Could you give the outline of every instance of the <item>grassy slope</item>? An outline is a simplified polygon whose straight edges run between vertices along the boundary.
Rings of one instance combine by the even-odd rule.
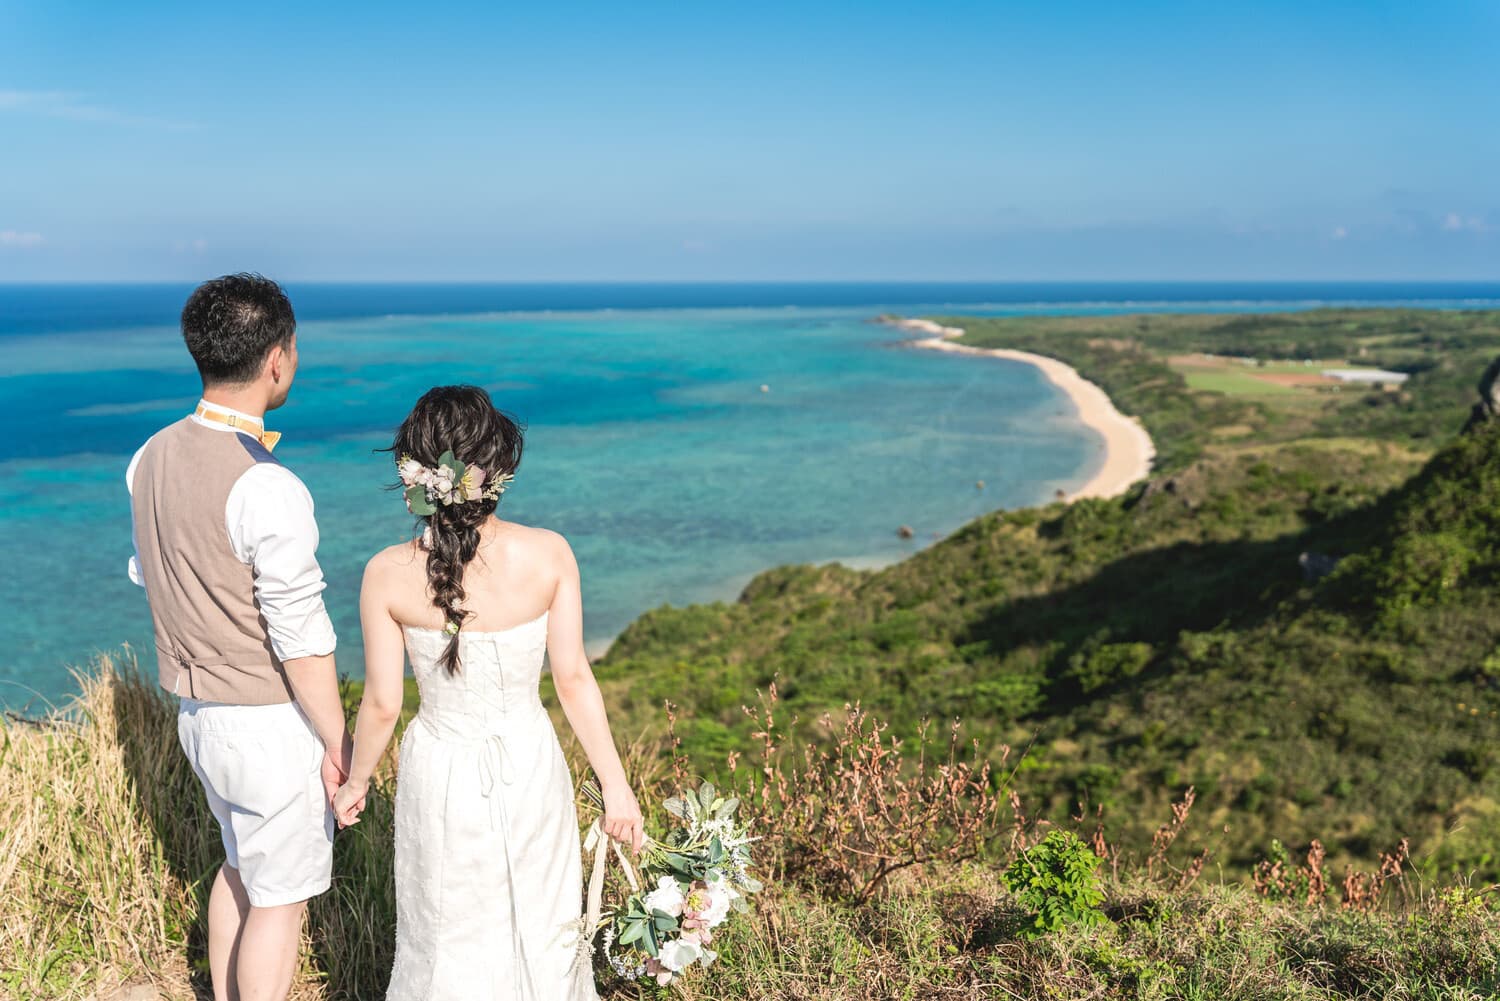
[[[902,871],[885,892],[860,907],[830,898],[817,883],[771,882],[749,919],[726,925],[715,946],[724,958],[671,993],[688,1001],[833,1001],[996,998],[1199,999],[1207,1001],[1411,998],[1417,1001],[1480,1001],[1500,990],[1500,917],[1489,896],[1453,891],[1421,894],[1407,881],[1399,905],[1362,913],[1264,900],[1244,887],[1203,881],[1189,892],[1176,891],[1133,871],[1107,883],[1106,924],[1031,939],[1018,935],[1028,916],[999,883],[994,861]],[[209,996],[204,957],[206,896],[221,850],[200,790],[176,744],[174,706],[149,680],[105,664],[88,677],[73,715],[35,723],[0,720],[0,1000],[122,1001],[149,984],[149,996],[185,1001]],[[392,775],[384,768],[377,776],[363,820],[335,841],[335,887],[312,903],[292,1001],[365,1001],[383,996],[392,956],[394,921]],[[670,777],[646,761],[628,761],[649,805],[659,802]],[[643,995],[603,976],[603,997],[623,1000]]]
[[[737,603],[661,609],[637,619],[597,668],[612,703],[630,726],[647,726],[666,697],[684,705],[684,745],[698,760],[715,760],[747,737],[740,703],[773,678],[806,721],[858,697],[910,732],[921,717],[960,715],[985,743],[1031,744],[1019,780],[1023,793],[1059,818],[1083,800],[1105,805],[1116,837],[1143,846],[1168,800],[1193,783],[1212,824],[1198,838],[1229,869],[1247,868],[1275,836],[1293,844],[1321,836],[1335,857],[1368,859],[1408,835],[1421,865],[1500,873],[1500,771],[1497,767],[1500,602],[1493,590],[1500,494],[1500,435],[1456,437],[1500,330],[1496,313],[1340,310],[1270,316],[944,319],[967,329],[966,342],[1039,351],[1069,361],[1147,425],[1159,447],[1158,475],[1122,499],[989,514],[901,564],[877,572],[786,566],[758,576]],[[1351,390],[1246,396],[1194,391],[1163,359],[1191,351],[1291,359],[1338,358],[1412,373],[1402,392]],[[1316,585],[1303,581],[1297,558],[1304,551],[1354,557]]]

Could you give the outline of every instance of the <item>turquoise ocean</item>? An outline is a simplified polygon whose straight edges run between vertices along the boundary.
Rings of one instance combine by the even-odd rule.
[[[285,435],[276,455],[304,479],[316,500],[341,672],[361,674],[356,593],[364,561],[377,549],[411,535],[413,522],[394,492],[391,459],[377,452],[418,396],[433,384],[477,383],[529,427],[524,459],[500,515],[562,532],[572,542],[583,573],[586,638],[598,649],[643,611],[664,604],[733,599],[755,573],[778,564],[840,560],[863,567],[900,559],[989,510],[1038,504],[1089,479],[1101,459],[1099,438],[1079,424],[1070,402],[1028,364],[908,349],[906,333],[870,322],[881,312],[1011,314],[1280,310],[1349,303],[1458,308],[1500,305],[1500,285],[1184,285],[908,285],[288,285],[298,315],[301,367],[290,402],[267,421]],[[198,398],[198,382],[175,325],[188,285],[0,285],[0,544],[7,557],[0,578],[0,705],[35,712],[73,689],[69,667],[126,644],[150,663],[150,621],[145,596],[125,578],[131,534],[123,473],[131,453],[150,433],[182,416]]]

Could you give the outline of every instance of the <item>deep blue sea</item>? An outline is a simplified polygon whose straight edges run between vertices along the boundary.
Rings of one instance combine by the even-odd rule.
[[[1227,283],[844,284],[676,284],[344,285],[290,284],[303,359],[291,402],[267,421],[285,434],[277,456],[306,480],[317,502],[330,609],[340,635],[340,670],[360,674],[356,592],[363,563],[374,550],[408,536],[413,524],[396,495],[381,489],[393,479],[389,457],[375,453],[418,396],[435,383],[477,382],[529,426],[525,456],[501,516],[557,529],[571,539],[583,572],[587,639],[599,645],[655,605],[733,598],[753,573],[781,563],[840,559],[863,566],[898,559],[991,509],[1035,504],[1088,479],[1099,461],[1099,440],[1078,424],[1072,405],[1029,365],[902,348],[905,334],[868,322],[880,312],[1008,314],[1282,310],[1348,303],[1453,308],[1500,307],[1500,283],[1396,284]],[[150,622],[144,595],[125,579],[130,533],[123,469],[139,442],[192,407],[200,388],[175,324],[190,285],[0,285],[0,543],[8,557],[0,581],[0,705],[36,710],[72,689],[67,667],[126,643],[150,656]]]

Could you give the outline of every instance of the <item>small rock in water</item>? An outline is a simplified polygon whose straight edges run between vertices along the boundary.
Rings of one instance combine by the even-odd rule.
[[[1055,490],[1055,497],[1058,499],[1063,499],[1067,496],[1065,491],[1060,488]]]
[[[981,479],[981,480],[976,481],[976,489],[981,491],[985,489],[985,481]]]
[[[897,533],[900,538],[907,539],[913,538],[914,532],[910,526],[902,524],[897,530]]]
[[[768,384],[760,384],[760,390],[763,394],[769,392],[770,388]]]

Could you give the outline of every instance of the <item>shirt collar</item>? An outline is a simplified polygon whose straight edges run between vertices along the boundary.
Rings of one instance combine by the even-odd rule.
[[[264,420],[235,409],[200,399],[195,410],[200,407],[206,411],[225,416],[232,416],[259,426],[264,432]],[[245,428],[236,429],[224,424],[199,420],[198,422],[210,427],[227,431],[236,430],[242,433],[251,433]],[[198,420],[195,414],[193,419]]]

